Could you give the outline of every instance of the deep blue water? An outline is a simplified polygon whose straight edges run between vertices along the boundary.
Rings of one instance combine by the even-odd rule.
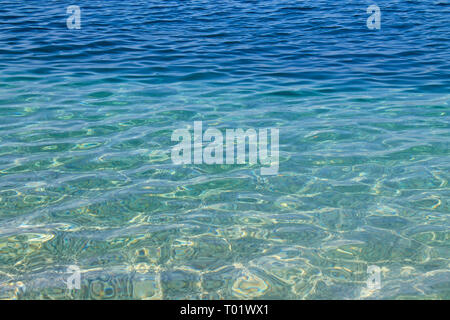
[[[0,297],[16,299],[102,299],[113,298],[198,299],[235,298],[258,299],[401,299],[418,298],[449,299],[450,290],[450,188],[450,115],[450,1],[406,1],[280,1],[276,0],[126,1],[0,1],[0,6]],[[178,128],[191,128],[195,120],[215,128],[278,128],[280,133],[279,175],[262,177],[258,165],[174,165],[170,158],[172,132]],[[68,265],[77,265],[82,271],[81,290],[68,290],[64,282]],[[375,3],[381,8],[381,29],[368,30],[366,7]],[[68,5],[81,7],[81,29],[69,30],[66,25]],[[368,266],[377,265],[381,271],[381,289],[367,289]]]

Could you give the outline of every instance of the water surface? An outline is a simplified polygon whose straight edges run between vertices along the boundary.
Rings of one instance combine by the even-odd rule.
[[[373,1],[216,0],[68,1],[0,1],[0,297],[8,299],[217,299],[450,299],[449,178],[450,46],[449,1],[376,1],[382,12],[381,30],[368,30],[366,9]],[[174,165],[170,158],[172,131],[178,128],[191,128],[194,121],[203,121],[204,126],[220,128],[278,128],[280,132],[280,174],[262,177],[259,165]],[[68,290],[64,282],[68,265],[78,265],[82,272],[80,290]],[[81,30],[67,30],[67,5],[81,6]],[[373,264],[381,268],[381,290],[367,289],[367,268]]]

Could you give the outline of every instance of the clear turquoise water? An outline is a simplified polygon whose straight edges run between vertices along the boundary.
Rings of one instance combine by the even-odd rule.
[[[219,299],[450,299],[449,174],[450,29],[448,1],[377,1],[382,13],[381,30],[366,29],[368,1],[197,1],[93,1],[2,1],[0,7],[0,297],[7,299]],[[201,120],[205,126],[221,128],[280,128],[280,175],[261,177],[258,165],[174,165],[170,158],[172,130],[187,127]],[[80,31],[66,29],[66,6],[78,3],[82,11]],[[78,265],[82,271],[80,290],[68,290],[64,282],[68,265]],[[369,290],[366,284],[370,264],[381,267],[381,290]]]

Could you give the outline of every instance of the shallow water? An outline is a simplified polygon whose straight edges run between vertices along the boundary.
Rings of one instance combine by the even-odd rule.
[[[382,12],[381,30],[368,30],[366,9],[373,1],[286,1],[281,0],[155,1],[76,1],[1,1],[0,14],[0,297],[8,299],[216,299],[379,299],[450,298],[449,175],[450,50],[449,1],[376,1]],[[261,176],[259,165],[174,165],[170,159],[172,130],[192,127],[194,120],[215,128],[280,128],[280,156],[279,175]],[[81,30],[66,29],[66,7],[77,3],[81,8]],[[81,290],[69,290],[65,283],[69,264],[81,268]],[[381,289],[367,288],[368,266],[380,267]]]

